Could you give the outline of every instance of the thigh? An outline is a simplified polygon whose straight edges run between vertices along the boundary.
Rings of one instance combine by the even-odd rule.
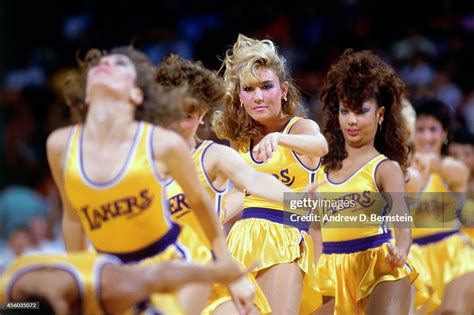
[[[178,295],[180,304],[185,314],[189,315],[200,314],[205,307],[207,303],[211,287],[211,284],[197,283],[191,283],[184,286],[179,290]]]
[[[411,284],[407,276],[405,278],[395,281],[386,281],[381,283],[376,286],[370,295],[366,307],[366,314],[408,314],[409,312],[411,301]]]
[[[330,297],[324,296],[323,299],[323,305],[318,310],[313,313],[313,315],[333,315],[335,310],[335,299],[334,297]]]
[[[301,296],[303,285],[303,274],[297,263],[289,263],[285,264],[278,264],[259,272],[257,275],[256,279],[261,289],[265,295],[269,303],[272,310],[272,314],[283,314],[285,315],[298,314],[301,301]]]
[[[472,293],[472,288],[474,281],[474,272],[472,272],[467,274],[460,277],[456,278],[451,281],[446,285],[442,302],[440,309],[441,312],[458,312],[458,313],[467,311],[470,307],[469,305],[472,298],[474,298],[470,293]]]

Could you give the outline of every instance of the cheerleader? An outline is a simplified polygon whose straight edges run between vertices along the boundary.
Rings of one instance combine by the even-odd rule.
[[[355,52],[348,49],[330,69],[324,81],[321,95],[324,111],[328,118],[325,132],[330,148],[329,152],[323,159],[323,167],[318,173],[317,181],[322,183],[318,189],[322,196],[342,198],[355,201],[346,207],[321,209],[328,217],[320,222],[323,250],[317,265],[318,287],[326,302],[335,299],[334,314],[407,314],[410,306],[410,287],[417,274],[406,262],[411,243],[410,225],[395,224],[395,241],[387,227],[387,223],[376,219],[385,213],[394,216],[406,217],[408,210],[401,193],[405,192],[405,172],[408,166],[407,134],[401,116],[403,83],[395,74],[394,70],[369,51]],[[334,217],[356,217],[357,223],[343,225],[330,222]],[[325,305],[319,313],[330,313]],[[390,194],[389,203],[381,194]]]
[[[273,175],[294,192],[300,192],[314,180],[315,173],[319,166],[320,159],[327,151],[327,142],[320,132],[318,126],[314,121],[295,116],[301,105],[301,96],[289,77],[284,58],[279,54],[273,42],[269,40],[258,40],[239,35],[231,50],[227,51],[223,64],[225,69],[224,78],[227,84],[228,92],[223,112],[214,119],[214,129],[219,137],[227,139],[247,163],[259,171]],[[270,305],[273,314],[307,314],[315,310],[322,302],[316,288],[316,276],[314,264],[313,244],[308,232],[308,225],[300,222],[289,220],[282,204],[247,193],[244,198],[242,218],[233,225],[227,240],[231,254],[247,267],[255,258],[261,261],[260,267],[254,274]]]

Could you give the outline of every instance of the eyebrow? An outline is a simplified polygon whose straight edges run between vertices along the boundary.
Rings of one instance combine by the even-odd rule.
[[[261,85],[269,83],[273,83],[276,81],[272,80],[264,80],[266,81],[256,82],[249,82],[245,84],[242,84],[242,87],[248,87],[257,85]]]

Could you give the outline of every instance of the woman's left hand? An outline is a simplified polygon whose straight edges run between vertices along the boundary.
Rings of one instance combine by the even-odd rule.
[[[400,248],[393,244],[389,243],[388,246],[389,252],[389,256],[387,256],[387,260],[390,265],[392,268],[397,267],[403,267],[405,263],[407,258],[407,254],[403,252]]]
[[[278,143],[282,134],[278,132],[275,132],[268,134],[256,145],[253,147],[252,154],[257,161],[261,161],[265,162],[272,157],[273,153],[277,150]]]

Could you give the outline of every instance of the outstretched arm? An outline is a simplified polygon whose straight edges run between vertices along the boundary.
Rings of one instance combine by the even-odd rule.
[[[229,256],[223,232],[214,210],[214,206],[209,195],[200,182],[197,176],[191,155],[183,139],[178,135],[172,131],[156,128],[155,132],[159,133],[153,139],[159,139],[159,143],[154,148],[157,158],[163,163],[171,177],[173,177],[182,188],[191,207],[195,213],[213,248],[217,257],[224,256]]]
[[[209,158],[211,167],[214,166],[215,170],[226,178],[233,182],[236,188],[241,191],[246,190],[251,194],[278,202],[283,203],[285,192],[292,192],[289,188],[283,184],[272,175],[263,173],[256,170],[242,159],[237,152],[229,147],[222,145],[213,145],[206,153],[206,162]]]
[[[108,313],[116,314],[120,314],[129,309],[138,303],[147,299],[152,293],[161,292],[172,292],[178,290],[183,286],[192,282],[217,283],[227,284],[241,278],[247,274],[250,270],[242,270],[238,265],[226,260],[207,265],[201,265],[193,264],[182,261],[177,261],[148,265],[107,265],[104,269],[102,275],[102,292],[101,292],[102,301]]]

